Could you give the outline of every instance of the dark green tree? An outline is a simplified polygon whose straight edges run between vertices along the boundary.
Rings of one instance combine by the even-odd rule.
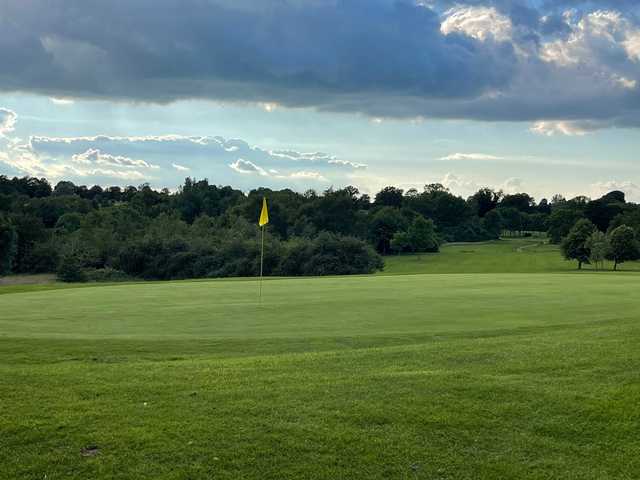
[[[621,225],[610,232],[609,237],[609,245],[610,245],[607,257],[610,260],[614,261],[614,271],[617,270],[618,265],[627,261],[631,261],[640,259],[640,244],[633,229],[625,225]]]
[[[578,263],[578,269],[582,269],[582,264],[590,264],[590,251],[588,247],[588,242],[590,237],[596,230],[595,225],[587,219],[580,219],[574,225],[565,239],[561,242],[561,249],[564,256],[567,260],[576,260]]]
[[[0,216],[0,275],[4,275],[11,272],[17,251],[17,234],[15,228],[9,222],[9,221]]]

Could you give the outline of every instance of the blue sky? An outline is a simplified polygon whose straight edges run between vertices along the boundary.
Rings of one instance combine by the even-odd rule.
[[[369,193],[389,184],[410,188],[439,181],[463,196],[485,186],[532,193],[538,199],[555,194],[595,196],[619,188],[640,202],[640,134],[640,9],[635,1],[562,1],[470,0],[466,3],[442,1],[378,0],[302,0],[116,1],[106,8],[104,2],[32,1],[7,0],[0,9],[0,133],[0,174],[46,176],[55,182],[63,177],[82,184],[141,184],[174,188],[188,175],[247,190],[260,186],[320,190],[352,184]]]

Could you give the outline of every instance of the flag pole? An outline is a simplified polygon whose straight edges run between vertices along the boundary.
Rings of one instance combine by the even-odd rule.
[[[259,291],[259,300],[261,304],[262,295],[262,291],[263,271],[264,249],[264,232],[265,228],[263,225],[261,228],[261,249],[260,270]]]

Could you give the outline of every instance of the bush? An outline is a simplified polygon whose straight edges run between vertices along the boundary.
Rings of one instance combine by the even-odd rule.
[[[124,272],[120,270],[115,269],[108,267],[100,269],[89,269],[85,271],[86,280],[92,282],[114,282],[129,281],[133,279]]]
[[[66,254],[61,259],[56,273],[59,280],[66,282],[87,282],[87,277],[83,267],[83,263],[77,254]]]

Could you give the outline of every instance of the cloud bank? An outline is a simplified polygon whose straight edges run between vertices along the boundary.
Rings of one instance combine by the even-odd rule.
[[[146,182],[156,186],[177,186],[186,175],[209,179],[214,183],[229,184],[246,189],[262,186],[323,189],[333,184],[344,185],[350,172],[366,169],[366,165],[343,160],[322,152],[309,153],[292,150],[266,150],[239,139],[228,139],[218,136],[189,136],[175,135],[153,136],[109,136],[105,135],[68,137],[31,136],[25,141],[10,135],[18,116],[14,112],[0,108],[0,171],[13,175],[45,176],[54,182],[63,178],[82,183],[115,184],[138,184]]]
[[[529,2],[522,0],[413,1],[409,0],[207,0],[138,0],[131,2],[44,0],[4,0],[0,24],[0,64],[6,66],[0,74],[0,91],[24,91],[65,99],[79,97],[163,103],[181,99],[208,99],[233,102],[253,102],[264,106],[307,107],[323,110],[364,114],[376,118],[454,118],[490,121],[522,121],[565,125],[589,123],[597,127],[637,127],[640,123],[640,12],[637,2],[624,0]],[[555,128],[556,133],[572,132],[570,128]],[[547,134],[548,128],[535,128],[531,131]]]

